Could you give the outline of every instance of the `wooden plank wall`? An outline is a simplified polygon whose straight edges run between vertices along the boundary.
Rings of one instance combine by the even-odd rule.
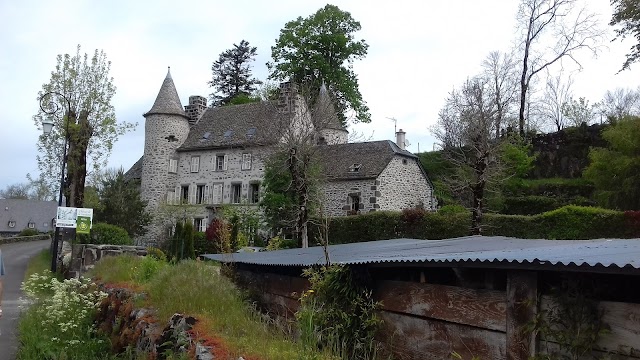
[[[454,351],[468,359],[476,355],[482,359],[503,360],[520,359],[525,360],[540,347],[542,340],[528,337],[518,331],[523,323],[527,323],[536,310],[527,306],[537,303],[534,287],[535,274],[514,271],[509,277],[507,291],[491,290],[478,290],[452,286],[400,281],[379,281],[374,289],[374,298],[382,304],[379,314],[384,322],[379,337],[395,355],[396,359],[408,360],[449,359]],[[599,357],[608,352],[611,359],[622,360],[640,360],[640,304],[636,304],[602,301],[599,306],[603,311],[603,321],[610,326],[610,332],[602,337],[597,344]],[[270,313],[291,321],[299,305],[299,297],[309,286],[307,279],[270,273],[260,273],[237,269],[237,276],[241,283],[259,294]],[[543,295],[538,305],[541,310],[548,308],[551,298]],[[509,317],[518,317],[517,321],[508,322]]]

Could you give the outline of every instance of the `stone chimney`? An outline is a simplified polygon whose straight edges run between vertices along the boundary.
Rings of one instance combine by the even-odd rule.
[[[406,133],[401,129],[399,129],[396,133],[396,143],[399,148],[403,150],[405,150],[406,139],[405,137]]]
[[[189,119],[189,123],[192,127],[198,121],[205,111],[207,107],[207,99],[201,96],[189,96],[189,104],[185,106],[185,111]]]
[[[280,91],[278,102],[278,107],[282,112],[286,113],[291,112],[294,110],[296,103],[296,99],[298,91],[296,84],[291,82],[284,82],[279,85]]]

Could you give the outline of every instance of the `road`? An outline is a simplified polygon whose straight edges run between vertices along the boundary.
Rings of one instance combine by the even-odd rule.
[[[35,255],[44,249],[48,248],[50,244],[49,240],[40,241],[26,242],[0,245],[5,266],[5,276],[2,277],[4,290],[2,302],[3,316],[0,320],[0,360],[15,360],[15,356],[17,348],[17,340],[16,336],[18,319],[20,312],[19,306],[22,293],[20,289],[29,260]]]

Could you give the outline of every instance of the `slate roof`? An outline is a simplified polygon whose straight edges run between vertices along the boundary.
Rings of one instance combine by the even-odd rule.
[[[52,226],[52,219],[56,218],[57,202],[53,201],[26,200],[24,199],[0,199],[0,233],[17,233],[28,227],[29,222],[33,222],[37,230],[41,232],[46,232],[54,229]],[[9,227],[9,221],[15,221],[16,225],[12,228]]]
[[[169,69],[154,103],[151,109],[142,116],[146,116],[154,114],[159,114],[180,115],[188,118],[182,106],[175,86],[172,79]]]
[[[281,133],[280,129],[287,129],[291,120],[291,115],[278,111],[277,101],[269,101],[236,105],[216,107],[207,109],[198,122],[192,127],[186,140],[178,149],[178,151],[221,148],[243,146],[267,145],[276,143],[280,139]]]
[[[328,180],[340,180],[361,179],[376,178],[386,167],[394,156],[399,155],[417,159],[417,156],[405,150],[400,149],[396,144],[388,140],[378,141],[319,146],[318,154],[320,163]],[[356,164],[360,164],[358,171],[349,171],[350,167]]]
[[[329,96],[325,83],[323,82],[320,88],[318,97],[313,110],[312,119],[315,125],[318,130],[325,129],[346,130],[344,126],[338,117],[334,106]]]
[[[132,166],[130,169],[125,172],[124,177],[125,181],[137,180],[141,179],[142,173],[143,156],[141,156]]]
[[[616,273],[640,274],[640,239],[554,240],[532,239],[521,239],[498,236],[469,236],[459,238],[439,240],[397,239],[328,246],[332,263],[353,265],[358,264],[393,264],[399,266],[415,266],[419,264],[427,266],[477,266],[499,268],[530,268],[556,270],[572,269],[582,271],[610,271]],[[325,256],[321,246],[309,248],[250,253],[218,254],[207,254],[202,256],[209,259],[229,263],[240,263],[273,266],[307,266],[324,264]]]

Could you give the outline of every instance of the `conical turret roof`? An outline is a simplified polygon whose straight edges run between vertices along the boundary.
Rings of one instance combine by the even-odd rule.
[[[188,118],[182,106],[176,89],[170,73],[170,67],[164,80],[156,99],[152,107],[144,116],[155,114],[167,114],[185,116],[183,117]]]
[[[314,120],[314,124],[321,129],[328,129],[345,130],[344,126],[338,117],[334,106],[328,93],[324,80],[319,91],[318,97],[315,104],[313,114]]]

